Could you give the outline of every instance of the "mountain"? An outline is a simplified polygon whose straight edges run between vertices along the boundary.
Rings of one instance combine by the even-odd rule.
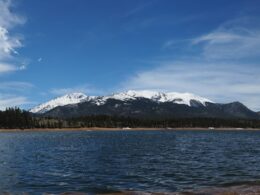
[[[29,110],[30,112],[35,113],[41,114],[51,110],[59,106],[63,106],[71,104],[76,104],[82,102],[80,101],[84,101],[89,98],[89,97],[82,93],[71,93],[73,94],[68,94],[54,99],[47,102],[39,105]]]
[[[63,118],[84,116],[89,115],[113,115],[143,118],[189,118],[200,117],[223,118],[236,118],[257,119],[260,117],[257,113],[250,110],[245,106],[239,102],[235,102],[227,104],[221,104],[215,103],[208,99],[188,93],[176,93],[174,92],[166,93],[151,91],[135,91],[131,90],[126,92],[118,93],[107,96],[87,96],[83,94],[71,94],[60,97],[38,106],[30,110],[33,113],[41,114],[44,116],[59,117]],[[67,98],[72,97],[74,98]]]
[[[190,106],[191,104],[191,100],[193,100],[201,104],[205,105],[206,102],[213,102],[209,100],[189,93],[163,93],[154,91],[150,91],[146,90],[138,91],[128,90],[130,91],[120,93],[116,93],[108,96],[88,96],[82,93],[73,93],[62,96],[49,101],[45,103],[39,105],[29,110],[31,112],[40,114],[45,113],[59,106],[63,106],[68,105],[77,104],[81,102],[90,102],[97,105],[98,106],[105,104],[108,99],[112,99],[124,101],[132,100],[136,100],[138,98],[146,98],[154,101],[159,103],[160,102],[172,102],[178,104],[185,104]]]

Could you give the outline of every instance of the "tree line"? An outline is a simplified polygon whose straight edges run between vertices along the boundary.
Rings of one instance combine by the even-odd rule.
[[[96,115],[73,118],[64,119],[45,117],[37,116],[25,111],[18,108],[9,108],[4,111],[0,111],[0,129],[22,129],[45,128],[76,128],[93,127],[116,128],[128,127],[133,128],[140,127],[163,128],[173,128],[182,127],[186,128],[203,127],[203,128],[214,127],[219,128],[217,127],[252,128],[260,128],[260,120],[238,119],[232,119],[210,118],[184,118],[162,119],[146,119],[126,117],[114,116],[100,115]]]

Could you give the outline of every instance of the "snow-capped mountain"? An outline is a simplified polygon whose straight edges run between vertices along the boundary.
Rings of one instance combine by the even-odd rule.
[[[72,93],[54,99],[47,102],[39,105],[29,110],[30,112],[35,113],[44,113],[56,107],[61,106],[72,104],[76,104],[87,100],[92,98],[82,93]]]
[[[190,93],[178,93],[174,92],[166,93],[154,91],[146,90],[141,90],[137,91],[133,90],[128,91],[114,94],[106,96],[88,96],[82,93],[75,93],[69,94],[56,98],[45,103],[39,105],[31,109],[30,112],[35,113],[44,113],[53,109],[59,106],[63,106],[73,104],[77,104],[83,102],[90,102],[97,105],[97,106],[104,105],[108,99],[120,100],[121,101],[136,100],[139,98],[145,98],[153,101],[159,103],[167,102],[171,102],[177,104],[182,104],[190,106],[192,101],[195,101],[205,106],[207,102],[214,103],[210,100]]]
[[[140,118],[155,119],[178,118],[190,118],[195,117],[210,118],[236,118],[259,119],[259,114],[250,110],[240,102],[235,102],[224,104],[215,103],[208,99],[189,93],[181,93],[171,92],[167,93],[145,90],[138,91],[130,90],[131,91],[121,92],[106,96],[88,96],[82,93],[75,93],[69,94],[53,99],[30,110],[30,112],[38,114],[48,117],[66,118],[79,117],[93,115],[102,115]]]

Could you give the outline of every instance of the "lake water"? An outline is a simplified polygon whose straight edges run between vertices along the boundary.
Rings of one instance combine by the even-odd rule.
[[[25,192],[32,194],[52,193],[56,194],[69,191],[95,193],[104,193],[118,191],[127,191],[172,192],[215,186],[226,186],[260,181],[260,131],[140,131],[66,131],[62,132],[0,132],[0,192],[20,193]]]

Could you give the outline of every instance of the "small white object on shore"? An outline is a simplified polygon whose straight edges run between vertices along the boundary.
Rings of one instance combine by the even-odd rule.
[[[126,130],[130,130],[132,128],[128,127],[124,127],[121,129]]]

